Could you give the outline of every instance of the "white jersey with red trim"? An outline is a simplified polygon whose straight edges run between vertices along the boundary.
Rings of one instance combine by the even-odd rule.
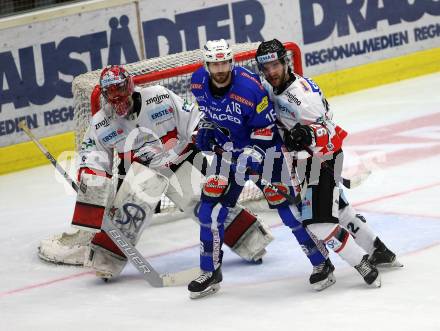
[[[263,81],[263,84],[268,91],[276,112],[278,125],[283,129],[291,129],[298,123],[302,125],[307,125],[311,127],[314,133],[314,140],[311,146],[314,150],[324,154],[335,152],[341,148],[343,139],[347,136],[346,132],[332,121],[333,114],[329,107],[326,99],[318,86],[310,79],[294,74],[294,79],[292,83],[280,93],[276,93],[272,87],[267,81]]]
[[[79,168],[88,168],[105,171],[108,175],[112,173],[113,151],[115,150],[121,158],[127,158],[131,161],[136,160],[144,164],[147,159],[150,168],[159,168],[176,162],[192,140],[192,134],[198,124],[201,114],[195,105],[188,103],[171,91],[162,86],[157,85],[143,88],[136,87],[133,94],[134,104],[134,110],[127,117],[119,117],[112,114],[111,106],[106,104],[92,117],[90,126],[85,135],[81,147]]]

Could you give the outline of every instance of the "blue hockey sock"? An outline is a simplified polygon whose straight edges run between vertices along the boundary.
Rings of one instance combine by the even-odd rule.
[[[302,249],[313,266],[318,265],[325,261],[327,257],[320,251],[315,242],[300,222],[297,220],[288,206],[284,207],[278,208],[278,212],[284,224],[289,227],[296,238]]]

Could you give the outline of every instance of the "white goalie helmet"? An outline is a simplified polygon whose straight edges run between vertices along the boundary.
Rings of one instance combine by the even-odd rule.
[[[215,62],[232,61],[233,59],[233,53],[231,48],[226,40],[222,39],[218,40],[207,41],[203,49],[203,55],[205,63],[211,62]]]

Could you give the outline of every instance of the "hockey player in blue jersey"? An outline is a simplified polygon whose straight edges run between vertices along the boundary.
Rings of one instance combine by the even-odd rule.
[[[281,152],[281,140],[275,127],[275,113],[267,94],[257,75],[240,66],[234,66],[232,50],[225,40],[207,41],[203,49],[205,66],[196,71],[192,76],[191,89],[204,116],[200,122],[196,142],[199,149],[206,152],[213,151],[214,146],[220,147],[225,153],[215,155],[211,168],[211,173],[207,178],[202,190],[201,201],[195,211],[200,221],[200,239],[201,243],[200,262],[202,274],[188,285],[191,298],[198,298],[218,291],[222,277],[221,267],[223,254],[222,249],[224,234],[224,221],[228,213],[228,208],[235,205],[246,181],[249,177],[249,171],[260,174],[269,182],[285,193],[294,194],[288,169]],[[327,257],[327,252],[324,246],[317,247],[316,243],[298,220],[300,216],[295,205],[291,205],[283,195],[257,181],[257,186],[263,191],[270,208],[276,209],[284,223],[291,229],[313,266],[314,271],[310,277],[310,282],[315,289],[321,290],[334,283],[333,267]],[[333,268],[326,268],[324,274],[322,266],[330,264]]]

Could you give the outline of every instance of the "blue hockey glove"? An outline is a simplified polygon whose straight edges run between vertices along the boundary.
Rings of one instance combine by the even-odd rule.
[[[215,133],[215,128],[213,123],[205,121],[201,121],[199,124],[198,130],[195,143],[196,143],[197,148],[201,151],[212,151],[212,146],[216,145],[215,136],[214,131]]]
[[[261,173],[263,161],[266,153],[259,147],[255,145],[253,146],[249,146],[245,147],[240,155],[237,160],[236,171],[239,173],[245,173],[248,169],[259,174]]]
[[[286,148],[290,151],[300,151],[305,149],[303,148],[311,145],[313,141],[313,130],[308,126],[297,123],[293,128],[286,132],[284,141]]]

